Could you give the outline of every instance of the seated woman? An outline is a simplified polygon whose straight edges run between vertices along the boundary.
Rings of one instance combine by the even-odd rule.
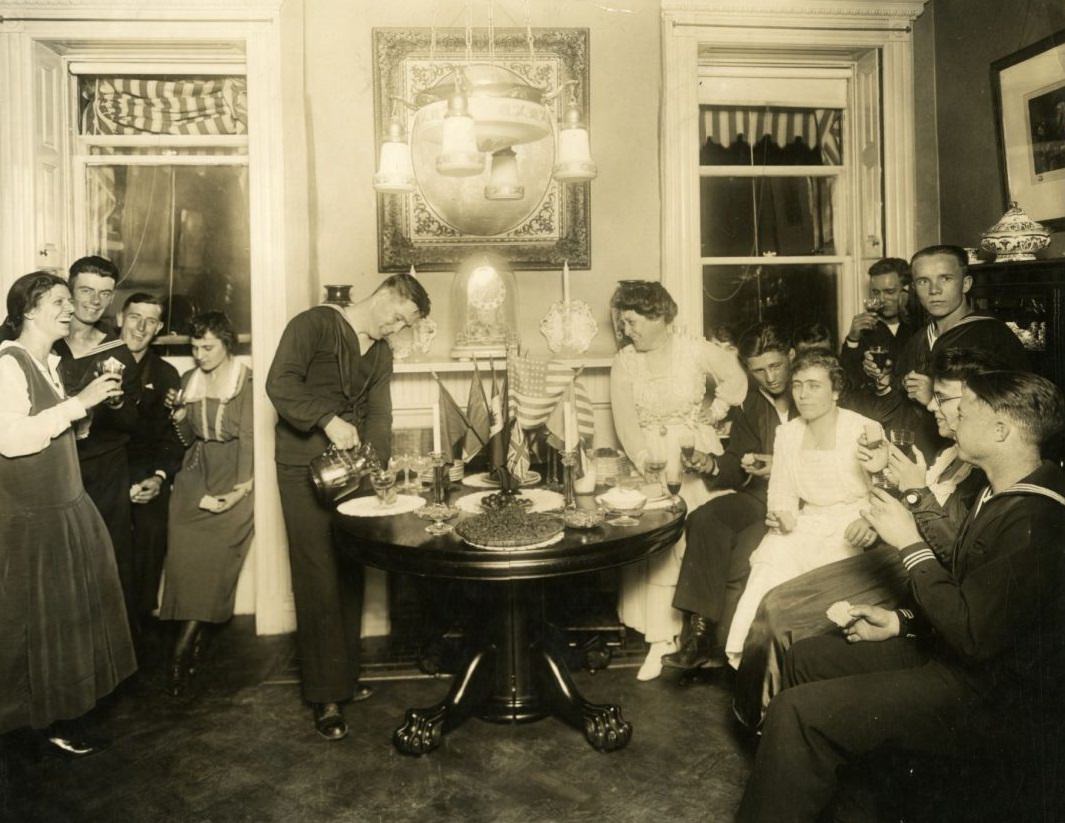
[[[738,718],[751,728],[759,727],[770,699],[780,690],[784,655],[795,641],[839,630],[825,613],[834,602],[847,601],[893,609],[906,599],[909,579],[894,547],[879,546],[855,557],[825,565],[774,588],[763,599],[747,637],[735,686],[734,710]],[[984,473],[959,459],[955,445],[944,449],[929,468],[918,450],[913,461],[894,446],[885,446],[877,452],[863,447],[858,451],[867,471],[874,472],[886,467],[889,481],[897,485],[925,540],[940,557],[948,557],[958,530],[979,491],[987,484]],[[963,381],[972,374],[1003,367],[998,359],[973,349],[948,349],[937,352],[933,365],[934,393],[928,408],[935,415],[940,436],[953,440]]]
[[[858,459],[858,440],[865,429],[880,431],[879,424],[836,405],[845,376],[835,356],[812,350],[797,358],[792,369],[792,393],[799,415],[776,429],[773,466],[769,482],[766,521],[771,530],[750,558],[751,573],[730,627],[725,650],[731,664],[738,668],[747,634],[762,598],[770,589],[807,571],[858,554],[876,540],[876,534],[859,513],[867,506],[871,482]]]
[[[253,535],[253,412],[251,371],[232,356],[237,337],[227,316],[220,312],[208,312],[192,319],[192,350],[196,367],[183,376],[180,402],[172,395],[173,421],[183,442],[189,447],[175,481],[170,503],[168,547],[160,619],[182,621],[170,668],[168,689],[175,697],[183,692],[198,663],[203,623],[226,623],[232,616],[238,578]]]
[[[614,357],[610,380],[612,408],[616,432],[623,448],[637,470],[642,472],[650,460],[666,463],[666,473],[682,479],[681,495],[690,511],[710,498],[700,474],[682,474],[682,449],[692,449],[691,461],[698,464],[708,454],[720,455],[723,450],[713,426],[725,417],[730,407],[742,403],[747,392],[747,378],[733,349],[701,338],[690,338],[674,333],[672,325],[678,306],[659,282],[637,281],[620,284],[611,302],[628,342]],[[684,537],[670,550],[623,568],[619,612],[623,624],[642,632],[651,649],[637,676],[641,680],[653,679],[661,673],[663,655],[676,650],[675,639],[682,627],[683,615],[672,604],[684,549]],[[713,403],[703,406],[708,377],[715,383]]]
[[[41,270],[18,278],[9,290],[0,354],[0,682],[0,735],[25,727],[40,730],[44,743],[65,756],[84,756],[99,750],[104,745],[85,736],[77,721],[137,669],[111,540],[99,512],[84,490],[72,425],[105,399],[122,394],[117,375],[99,375],[74,397],[66,398],[51,347],[68,333],[74,306],[65,279]]]

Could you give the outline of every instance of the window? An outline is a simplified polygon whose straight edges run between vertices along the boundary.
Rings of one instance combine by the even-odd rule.
[[[721,336],[734,339],[756,322],[771,321],[788,330],[816,321],[835,328],[841,273],[854,265],[848,256],[845,213],[849,206],[847,134],[847,71],[819,71],[806,78],[798,67],[782,77],[779,67],[726,64],[701,68],[698,114],[700,260],[702,268],[703,330],[706,337]],[[827,102],[831,105],[803,104],[806,100]]]
[[[113,259],[122,274],[115,300],[116,311],[128,294],[139,290],[166,296],[168,304],[163,342],[183,343],[193,316],[208,309],[226,311],[244,343],[251,339],[250,236],[248,201],[247,119],[244,78],[237,76],[106,76],[85,74],[75,77],[79,132],[75,145],[75,189],[81,196],[79,213],[86,251]]]

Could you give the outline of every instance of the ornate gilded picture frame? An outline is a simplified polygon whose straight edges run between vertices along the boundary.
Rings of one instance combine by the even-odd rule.
[[[414,193],[405,195],[378,194],[378,263],[381,271],[407,271],[413,264],[419,271],[452,270],[473,252],[492,252],[502,256],[517,270],[558,270],[567,260],[571,269],[590,269],[590,183],[561,183],[551,178],[558,122],[562,121],[571,88],[585,124],[589,126],[589,31],[583,28],[531,29],[532,49],[526,29],[495,29],[490,42],[487,29],[473,29],[469,48],[465,30],[418,28],[378,28],[373,30],[375,125],[378,150],[398,101],[405,120],[418,185]],[[418,106],[426,91],[464,65],[470,71],[489,71],[546,92],[551,133],[542,139],[515,147],[524,197],[510,200],[487,200],[484,195],[486,172],[483,176],[460,178],[438,176],[433,165],[440,146],[419,138]]]

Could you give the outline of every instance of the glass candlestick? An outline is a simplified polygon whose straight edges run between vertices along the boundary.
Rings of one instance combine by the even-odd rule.
[[[577,462],[577,450],[565,450],[560,453],[563,475],[563,485],[564,507],[568,510],[577,508],[574,480],[575,480],[575,469]]]
[[[458,509],[448,505],[447,499],[448,469],[442,452],[434,452],[429,455],[432,461],[433,475],[432,502],[418,511],[418,516],[434,521],[424,529],[429,533],[435,535],[447,534],[452,531],[452,526],[443,522],[458,515]]]

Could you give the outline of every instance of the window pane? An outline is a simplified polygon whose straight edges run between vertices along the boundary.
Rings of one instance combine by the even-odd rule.
[[[90,251],[112,259],[122,274],[114,308],[132,291],[146,291],[169,298],[166,333],[187,334],[191,317],[206,310],[226,311],[239,333],[250,334],[250,250],[246,168],[242,166],[111,166],[87,167],[87,233]]]
[[[836,326],[839,267],[834,265],[798,265],[766,266],[703,266],[704,334],[708,337],[724,334],[735,340],[750,326],[763,321],[776,323],[787,333],[810,323],[821,323],[830,331],[834,344],[839,338]]]
[[[833,234],[833,195],[837,177],[702,177],[700,184],[701,216],[701,256],[757,256],[767,252],[790,256],[801,255],[835,255],[836,249]]]
[[[700,165],[843,165],[842,109],[828,109],[766,107],[754,108],[702,105],[700,109]]]

